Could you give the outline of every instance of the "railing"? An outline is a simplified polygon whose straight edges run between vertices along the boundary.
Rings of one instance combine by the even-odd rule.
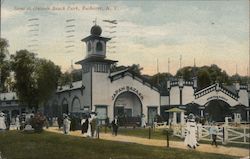
[[[249,144],[250,142],[250,130],[249,126],[239,127],[235,127],[223,125],[224,126],[219,126],[219,131],[217,135],[217,140],[218,142],[222,142],[223,144],[232,143]],[[197,139],[199,140],[212,141],[212,138],[209,132],[211,126],[204,126],[199,125],[201,126],[197,126]],[[170,127],[173,129],[173,135],[178,137],[183,138],[185,137],[185,130],[186,126],[184,125],[180,125],[174,125]]]

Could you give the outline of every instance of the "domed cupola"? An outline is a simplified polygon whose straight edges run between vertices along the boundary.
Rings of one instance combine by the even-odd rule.
[[[106,56],[106,42],[110,40],[110,38],[103,37],[101,36],[102,30],[100,26],[95,24],[91,29],[90,32],[91,35],[81,40],[86,43],[86,50],[87,54],[86,58],[93,57],[100,57],[105,58]]]
[[[94,25],[91,29],[90,33],[92,34],[90,35],[99,36],[100,36],[102,32],[102,30],[100,26],[98,25]]]

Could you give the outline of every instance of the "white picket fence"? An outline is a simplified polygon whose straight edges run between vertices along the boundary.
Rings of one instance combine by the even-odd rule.
[[[236,127],[224,125],[218,127],[219,129],[219,131],[217,137],[217,141],[222,143],[224,144],[231,143],[250,144],[250,125],[245,125],[242,127]],[[209,133],[211,126],[205,125],[197,125],[197,139],[199,140],[212,141],[212,138],[210,134]],[[185,137],[185,129],[186,127],[187,126],[178,124],[179,125],[172,125],[171,127],[173,130],[173,135],[178,137],[183,138]],[[164,123],[164,124],[161,123],[157,124],[155,122],[155,128],[166,128],[170,127],[168,126]]]

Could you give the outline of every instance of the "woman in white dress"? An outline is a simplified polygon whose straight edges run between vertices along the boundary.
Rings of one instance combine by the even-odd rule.
[[[15,120],[15,123],[17,130],[20,130],[20,126],[19,115],[18,115]]]
[[[197,130],[197,126],[195,121],[194,116],[193,114],[190,114],[188,118],[189,118],[186,125],[186,136],[184,141],[185,145],[186,145],[190,148],[191,148],[195,149],[198,145],[199,146],[197,142],[196,135]]]
[[[91,137],[91,124],[90,124],[92,120],[92,118],[89,114],[88,122],[89,120],[87,133],[86,135],[87,137]]]
[[[4,113],[0,112],[0,130],[6,130],[6,126],[5,121]]]

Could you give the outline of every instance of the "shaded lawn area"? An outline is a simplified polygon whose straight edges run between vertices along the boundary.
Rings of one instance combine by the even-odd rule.
[[[145,138],[149,138],[149,128],[138,128],[132,129],[134,128],[128,128],[120,127],[118,130],[118,134],[130,136],[133,136]],[[155,139],[166,140],[166,134],[164,133],[164,129],[154,129],[156,130],[151,129],[151,136],[150,134],[151,139]],[[229,147],[236,147],[249,149],[250,147],[250,143],[248,144],[233,143],[229,143],[225,145],[222,146]],[[172,141],[183,141],[185,140],[178,137],[171,135],[170,134],[169,139]],[[202,140],[203,141],[199,141],[199,143],[208,144],[212,143],[210,142],[212,141],[208,141]],[[112,129],[107,128],[107,133],[112,133],[111,130]],[[105,127],[101,128],[101,132],[104,133],[105,131]],[[221,142],[217,142],[219,146],[223,144]]]
[[[8,131],[10,132],[0,133],[0,150],[2,153],[2,157],[9,159],[112,159],[164,159],[162,158],[169,159],[185,159],[212,159],[233,158],[232,156],[228,156],[215,154],[203,153],[192,150],[184,150],[171,148],[167,148],[147,146],[137,144],[108,141],[70,136],[66,136],[66,135],[47,132],[44,132],[40,134],[28,134],[20,132],[14,131]]]

